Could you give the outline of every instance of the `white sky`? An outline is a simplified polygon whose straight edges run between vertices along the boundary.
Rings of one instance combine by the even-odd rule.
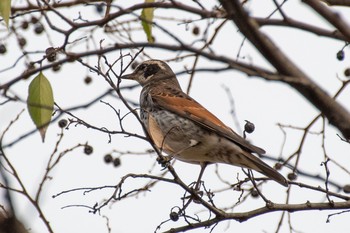
[[[153,232],[159,224],[167,219],[172,207],[182,205],[181,199],[183,191],[173,185],[165,184],[157,185],[147,194],[119,202],[102,210],[101,216],[88,213],[88,209],[76,207],[61,209],[68,205],[84,205],[93,206],[96,202],[100,203],[111,194],[111,190],[97,191],[84,195],[80,191],[68,193],[54,199],[50,197],[62,191],[82,187],[92,187],[117,184],[121,176],[131,173],[148,173],[155,160],[155,156],[141,155],[121,156],[122,166],[117,168],[103,163],[103,156],[114,150],[141,152],[150,147],[147,143],[135,138],[126,138],[120,135],[112,135],[112,143],[108,144],[108,136],[97,131],[73,124],[65,134],[60,151],[78,144],[88,142],[94,147],[94,153],[89,156],[84,155],[81,148],[69,153],[50,175],[55,178],[46,184],[41,201],[41,205],[55,232],[107,232],[104,215],[109,217],[112,232]],[[227,124],[235,129],[230,110],[229,100],[222,86],[227,86],[233,95],[239,123],[243,126],[245,120],[249,120],[255,124],[257,130],[248,138],[255,144],[265,149],[269,155],[278,157],[284,136],[276,124],[280,123],[304,127],[319,113],[295,91],[282,84],[263,81],[258,78],[249,78],[238,72],[231,71],[220,73],[197,73],[190,94]],[[270,27],[263,29],[302,69],[329,93],[333,95],[341,85],[336,76],[343,78],[343,70],[349,66],[348,49],[345,49],[345,61],[339,62],[336,58],[336,53],[343,47],[343,43],[309,34],[300,31]],[[34,193],[45,170],[48,158],[54,147],[60,131],[56,123],[49,127],[46,138],[46,143],[42,144],[38,132],[5,151],[30,192]],[[82,83],[88,71],[77,64],[67,64],[58,74],[45,70],[45,75],[49,78],[54,90],[55,100],[61,107],[66,108],[88,102],[108,88],[108,84],[100,77],[90,73],[94,81],[88,86]],[[310,211],[291,214],[292,227],[303,232],[347,232],[348,213],[331,218],[330,223],[326,223],[327,215],[336,211]],[[227,232],[275,232],[281,213],[277,212],[264,215],[242,223],[233,221],[220,223],[213,232],[222,232],[228,227]],[[118,129],[118,122],[113,110],[104,104],[98,103],[89,108],[76,111],[75,115],[94,125],[112,130]],[[324,168],[319,165],[323,160],[320,136],[309,135],[301,159],[302,168],[314,174],[324,174]],[[216,53],[235,57],[242,40],[232,25],[228,23],[217,39],[214,48]],[[342,164],[348,164],[349,145],[340,141],[333,127],[327,127],[326,149],[330,156]],[[46,232],[36,212],[23,196],[17,195],[15,202],[19,215],[34,232]],[[291,17],[325,27],[329,27],[322,19],[315,17],[307,7],[301,7],[297,1],[287,1],[285,10]],[[34,127],[26,111],[6,135],[5,142],[10,142],[29,131]],[[0,126],[1,132],[20,111],[26,107],[24,102],[0,106]],[[324,197],[316,193],[293,187],[291,203],[298,203],[326,201]],[[274,202],[281,203],[285,202],[286,188],[271,182],[263,187],[263,193]],[[185,182],[190,183],[195,181],[200,168],[194,165],[177,162],[175,168]],[[287,130],[288,136],[283,152],[284,158],[295,151],[300,141],[301,131]],[[44,50],[50,46],[45,35],[37,37],[28,32],[28,51]],[[245,61],[266,67],[270,67],[246,42],[241,53]],[[215,195],[215,200],[218,206],[226,207],[235,203],[241,193],[231,191]],[[6,57],[0,56],[0,67],[7,67],[17,59],[16,40],[6,40],[9,52]],[[266,1],[253,1],[249,7],[254,15],[265,17],[272,11],[274,5],[267,5]],[[214,172],[215,166],[211,166],[206,172],[203,178],[207,187],[214,190],[224,186],[217,179]],[[159,21],[162,26],[171,27],[173,32],[179,34],[184,40],[189,42],[195,39],[190,30],[184,33],[185,26]],[[220,164],[222,176],[233,183],[237,173],[244,176],[239,168]],[[124,125],[129,131],[142,134],[141,128],[134,117],[130,115],[124,120]],[[234,211],[250,210],[264,205],[261,199],[248,199],[243,207],[236,207]],[[13,91],[25,101],[29,80],[15,84]],[[175,56],[169,51],[145,50],[152,58],[167,59]],[[123,114],[128,113],[120,100],[109,97],[102,100],[111,104]],[[0,84],[18,75],[23,67],[20,65],[0,78]],[[182,13],[178,11],[157,9],[154,15],[165,16],[182,17]],[[183,65],[191,66],[193,60],[189,59],[181,63],[169,63],[175,72],[182,70]],[[337,182],[345,184],[350,182],[336,178],[346,176],[344,172],[334,168],[331,175]],[[130,91],[124,90],[123,95],[138,102],[140,88]],[[208,214],[199,206],[193,205],[188,212],[197,213],[205,220]],[[217,67],[221,65],[201,58],[198,67]],[[144,181],[129,180],[125,186],[125,190],[139,187]],[[342,103],[349,108],[350,95],[347,89],[339,98]],[[180,220],[176,223],[168,222],[162,226],[161,231],[186,224]],[[187,89],[188,75],[178,77],[183,88]],[[80,10],[83,17],[96,17],[93,11]],[[156,41],[166,41],[168,39],[155,29]],[[52,36],[53,46],[59,46],[63,38]],[[336,8],[350,22],[350,11]],[[106,39],[107,46],[109,38],[104,34],[98,33],[95,40]],[[114,54],[108,54],[111,61],[117,59],[119,55],[117,50]],[[151,171],[159,175],[161,167],[157,164]],[[289,232],[286,218],[281,232]],[[72,19],[77,17],[78,9],[70,11]],[[318,185],[315,181],[300,178],[300,181]],[[207,21],[193,23],[203,29]],[[143,41],[145,37],[141,31],[137,37],[137,41]],[[71,40],[81,37],[82,34],[73,34]],[[191,232],[209,232],[210,230],[199,229]],[[289,169],[283,169],[281,174],[288,175]],[[313,131],[319,131],[321,124],[317,124]],[[123,81],[122,87],[133,83]],[[4,32],[0,30],[0,39]],[[86,49],[84,45],[78,49]],[[44,55],[39,53],[38,58]]]

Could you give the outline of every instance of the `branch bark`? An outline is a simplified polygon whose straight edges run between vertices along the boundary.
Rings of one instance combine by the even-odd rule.
[[[329,5],[340,6],[350,6],[350,1],[348,0],[324,0],[322,1]]]
[[[255,217],[268,213],[278,211],[282,211],[295,212],[300,211],[315,210],[346,209],[350,209],[350,202],[346,202],[324,203],[313,203],[307,202],[303,204],[278,204],[274,203],[270,206],[263,207],[250,211],[238,213],[226,213],[221,216],[217,216],[214,218],[204,221],[196,223],[189,224],[181,227],[170,229],[167,233],[179,232],[186,231],[190,229],[194,229],[213,226],[213,225],[218,223],[222,221],[231,220],[236,220],[239,222],[243,222]]]
[[[342,18],[338,13],[332,11],[324,4],[317,0],[304,0],[303,2],[308,5],[314,10],[321,16],[338,29],[347,39],[347,41],[350,40],[350,33],[349,26]]]
[[[287,83],[301,94],[311,103],[328,119],[329,123],[336,127],[341,132],[345,138],[350,139],[350,114],[344,107],[330,96],[319,86],[313,81],[288,58],[267,35],[260,31],[258,23],[251,17],[247,13],[243,8],[239,0],[220,0],[227,13],[227,17],[231,19],[242,33],[256,48],[276,69],[281,75],[292,77],[300,81],[296,82],[291,82],[285,79],[280,81]]]
[[[302,30],[306,32],[316,34],[314,35],[322,36],[326,37],[343,41],[350,42],[339,30],[332,30],[334,31],[329,30],[307,23],[289,18],[281,19],[259,18],[254,18],[260,26],[278,26],[288,28],[294,28]]]

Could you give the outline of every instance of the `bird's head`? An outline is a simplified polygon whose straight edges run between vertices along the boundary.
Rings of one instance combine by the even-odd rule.
[[[173,71],[171,69],[165,62],[158,60],[149,60],[145,61],[139,65],[137,67],[133,73],[125,75],[120,78],[125,79],[129,79],[137,81],[141,86],[144,86],[148,84],[169,83],[174,82],[174,85],[179,85],[175,75]]]

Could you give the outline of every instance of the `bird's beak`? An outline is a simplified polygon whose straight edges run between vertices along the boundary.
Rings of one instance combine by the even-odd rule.
[[[134,80],[135,79],[134,76],[136,76],[132,73],[130,74],[128,74],[121,76],[121,79],[125,79]]]

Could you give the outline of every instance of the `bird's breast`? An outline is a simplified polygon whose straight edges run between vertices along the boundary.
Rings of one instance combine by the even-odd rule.
[[[223,149],[228,145],[236,146],[226,139],[214,133],[202,128],[189,119],[181,117],[168,111],[159,109],[157,110],[144,110],[144,112],[147,116],[147,124],[146,122],[148,132],[154,142],[159,149],[176,158],[183,161],[193,163],[210,162],[218,162],[213,155],[218,150]]]

